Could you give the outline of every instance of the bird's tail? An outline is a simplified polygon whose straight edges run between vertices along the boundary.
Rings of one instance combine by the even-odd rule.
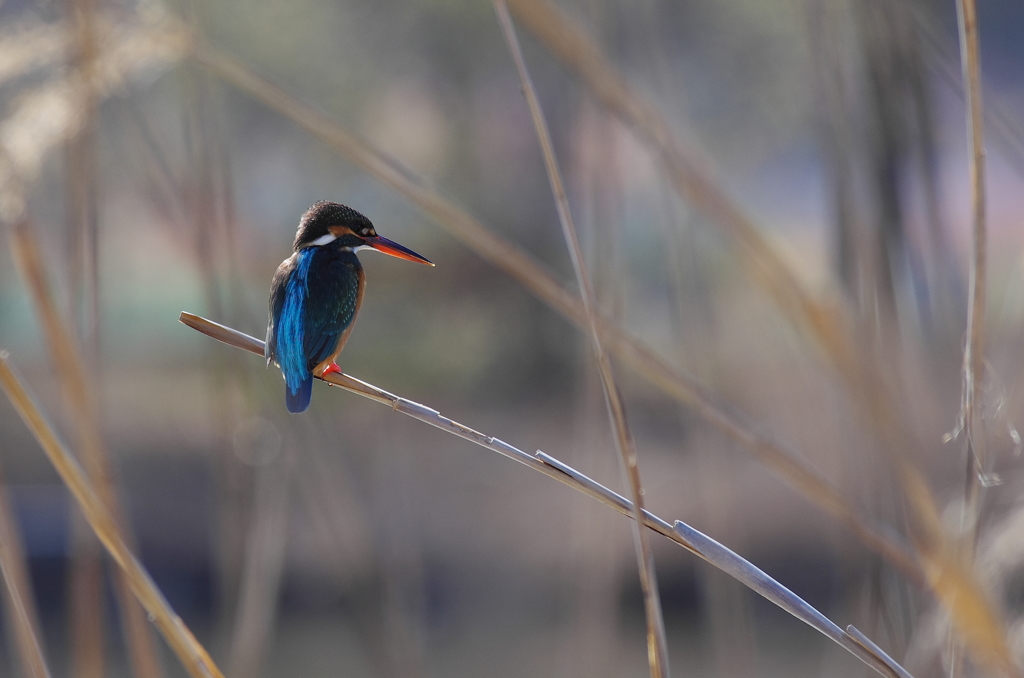
[[[314,376],[308,372],[306,378],[299,383],[295,391],[294,391],[286,384],[286,405],[289,412],[294,413],[299,413],[303,412],[309,407]]]

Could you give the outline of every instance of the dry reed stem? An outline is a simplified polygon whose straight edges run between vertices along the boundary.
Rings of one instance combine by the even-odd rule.
[[[909,674],[890,659],[878,656],[797,596],[749,562],[717,542],[679,521],[673,525],[644,509],[640,512],[646,527],[665,537],[728,574],[843,647],[884,676],[908,678]],[[540,450],[531,455],[497,438],[489,436],[445,417],[433,409],[390,393],[346,374],[330,373],[319,380],[390,407],[394,410],[523,464],[597,500],[631,519],[635,516],[631,501]],[[264,341],[187,312],[182,312],[179,317],[180,322],[212,338],[260,357],[264,357]]]
[[[983,476],[987,466],[983,416],[982,387],[985,365],[985,322],[987,280],[985,178],[985,159],[980,57],[976,7],[974,0],[956,0],[966,115],[972,212],[972,233],[967,316],[967,335],[963,355],[962,427],[966,445],[966,474],[962,526],[965,531],[958,549],[943,541],[935,542],[947,548],[936,553],[925,553],[925,566],[937,594],[948,610],[954,626],[974,658],[990,669],[1016,674],[1002,622],[986,599],[980,596],[963,596],[962,591],[974,582],[972,567],[979,523]],[[937,568],[930,565],[936,560],[953,564]]]
[[[69,15],[66,30],[70,37],[71,67],[76,84],[69,101],[70,107],[80,121],[74,134],[65,141],[68,223],[73,245],[67,261],[70,289],[85,291],[71,296],[72,309],[82,304],[84,321],[79,346],[83,349],[75,363],[84,383],[86,370],[93,379],[99,355],[98,344],[99,316],[95,144],[96,118],[96,93],[94,74],[97,51],[94,11],[90,0],[71,0],[65,5]],[[69,577],[70,661],[74,678],[105,678],[107,657],[104,623],[106,603],[102,548],[77,508],[72,506],[72,550]],[[83,415],[89,419],[88,427],[83,427],[80,416],[76,443],[85,456],[86,467],[98,487],[96,458],[103,454],[98,432],[98,408],[94,406]],[[67,398],[71,410],[80,404]],[[33,289],[37,309],[40,303]],[[135,605],[129,594],[128,605]],[[65,385],[72,377],[65,377]]]
[[[90,392],[75,334],[63,319],[53,295],[34,234],[27,220],[21,220],[11,230],[12,249],[44,330],[49,355],[53,361],[69,410],[72,415],[84,464],[97,491],[119,527],[122,537],[131,549],[132,540],[122,527],[125,523],[115,487],[109,455],[99,427],[99,412],[95,398]],[[154,644],[143,611],[133,599],[127,577],[118,570],[114,575],[115,590],[124,623],[123,628],[133,670],[139,678],[157,678],[162,675]],[[81,591],[83,601],[102,610],[102,598],[96,599],[91,594],[101,590],[102,570],[98,562],[90,566],[94,574],[89,575],[85,569],[79,574],[82,585],[93,590]],[[101,620],[81,609],[76,617],[84,622],[88,619],[93,626],[79,629],[83,636],[97,642],[96,635],[102,627]],[[102,655],[93,655],[103,649],[82,646],[80,656],[86,666],[102,667]]]
[[[338,122],[253,73],[248,67],[207,44],[199,44],[193,54],[196,60],[224,80],[254,97],[326,142],[356,165],[414,203],[475,253],[511,277],[542,301],[584,330],[588,327],[587,315],[579,299],[565,290],[550,273],[520,249],[493,233],[462,209],[412,178],[411,171],[398,167]],[[598,332],[607,349],[668,395],[693,408],[701,417],[792,483],[800,493],[838,519],[865,544],[914,581],[925,582],[915,556],[895,537],[892,530],[872,527],[837,489],[796,454],[771,440],[701,386],[690,379],[612,321],[598,315]]]
[[[909,674],[875,643],[858,629],[852,625],[846,626],[846,633],[869,654],[880,659],[886,666],[897,670],[897,673],[900,678],[911,678]]]
[[[986,222],[983,121],[980,64],[975,0],[957,0],[957,11],[966,112],[972,212],[972,234],[967,317],[968,332],[963,354],[963,373],[962,418],[967,451],[967,482],[965,512],[969,512],[965,522],[971,525],[970,534],[975,536],[980,488],[980,476],[985,473],[986,459],[981,417],[982,382],[984,377],[984,336],[986,293]]]
[[[945,29],[940,27],[932,16],[910,3],[905,3],[914,19],[927,47],[931,53],[930,63],[949,87],[963,99],[966,94],[963,78],[963,63],[958,53],[947,47],[946,34]],[[997,142],[995,146],[1000,154],[1005,157],[1018,174],[1024,176],[1024,132],[1014,110],[1010,110],[1005,101],[992,96],[991,92],[983,113],[985,126]]]
[[[23,675],[27,678],[49,678],[50,674],[43,651],[37,613],[23,544],[18,530],[12,505],[8,498],[5,479],[0,471],[0,569],[5,583],[6,615],[9,626],[13,631]]]
[[[597,324],[597,301],[583,257],[574,220],[571,213],[547,124],[531,79],[506,5],[503,0],[494,0],[494,7],[517,71],[541,148],[560,223],[580,290],[599,373],[619,453],[628,482],[634,513],[632,527],[647,626],[648,657],[652,678],[666,678],[670,676],[667,643],[654,563],[647,534],[642,528],[643,490],[635,446],[626,417],[625,408],[609,357],[601,340]]]
[[[21,418],[40,444],[64,483],[71,492],[93,530],[126,578],[132,591],[157,626],[192,678],[224,678],[222,674],[207,653],[175,613],[145,570],[122,539],[117,523],[93,486],[82,468],[59,439],[10,362],[8,352],[0,350],[0,384]]]
[[[780,592],[781,584],[731,550],[682,522],[677,520],[673,529],[691,545],[691,550],[697,549],[702,557],[749,588],[775,603],[791,614],[801,619],[856,656],[881,674],[902,678],[910,678],[910,673],[883,652],[876,652],[877,645],[870,641],[864,642],[867,638],[858,631],[856,636],[841,629],[805,602],[786,590]]]

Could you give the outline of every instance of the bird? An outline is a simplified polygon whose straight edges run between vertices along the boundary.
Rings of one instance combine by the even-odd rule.
[[[285,394],[287,410],[292,413],[301,413],[310,406],[313,379],[332,372],[341,372],[335,361],[347,342],[364,295],[365,274],[355,252],[369,248],[402,259],[433,266],[428,259],[397,243],[378,235],[369,219],[352,208],[335,202],[320,201],[313,204],[301,217],[293,244],[294,253],[280,264],[272,280],[269,302],[269,316],[265,347],[267,366],[276,363],[280,368],[286,384]]]

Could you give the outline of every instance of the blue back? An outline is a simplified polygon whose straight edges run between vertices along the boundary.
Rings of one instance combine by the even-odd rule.
[[[309,270],[316,253],[316,248],[307,248],[297,252],[295,265],[285,287],[283,308],[275,323],[276,347],[276,360],[280,366],[286,382],[286,402],[290,412],[301,412],[308,408],[311,395],[313,377],[308,365],[304,349],[306,325],[305,318],[308,296],[308,278]]]

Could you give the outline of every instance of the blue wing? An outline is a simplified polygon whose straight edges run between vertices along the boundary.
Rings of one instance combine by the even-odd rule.
[[[306,362],[303,348],[304,322],[303,318],[307,302],[307,277],[315,252],[308,249],[297,253],[281,264],[274,277],[270,302],[271,314],[265,351],[268,361],[275,360],[280,367],[286,383],[286,402],[289,412],[303,412],[309,406],[313,376]]]

